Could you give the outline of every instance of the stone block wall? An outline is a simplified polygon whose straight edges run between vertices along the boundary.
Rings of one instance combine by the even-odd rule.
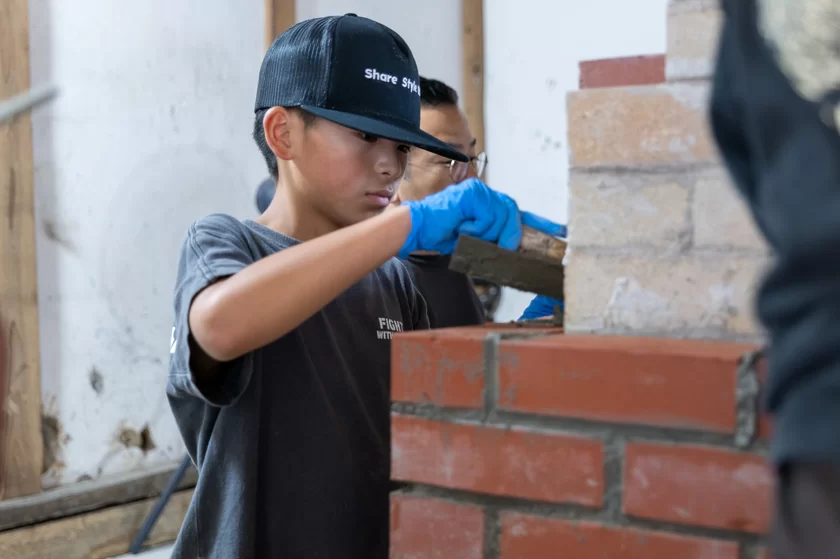
[[[567,102],[570,154],[570,248],[566,266],[566,330],[571,333],[620,333],[756,341],[763,337],[754,317],[753,301],[755,288],[769,262],[769,251],[720,162],[708,121],[709,83],[721,17],[715,0],[671,0],[668,16],[668,51],[665,58],[665,83],[588,88],[569,94]]]

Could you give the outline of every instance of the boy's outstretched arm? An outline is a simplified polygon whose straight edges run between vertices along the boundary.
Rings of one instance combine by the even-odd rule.
[[[397,253],[411,231],[411,219],[408,208],[401,207],[341,230],[291,247],[250,264],[238,272],[207,287],[194,298],[189,314],[189,326],[194,340],[205,353],[216,361],[229,361],[276,340],[296,327],[344,291]]]
[[[471,179],[420,201],[413,201],[375,217],[279,252],[246,266],[238,272],[207,287],[194,298],[189,311],[190,330],[195,343],[214,361],[229,361],[274,341],[292,330],[355,283],[398,253],[404,256],[418,249],[451,254],[461,231],[512,249],[517,248],[521,237],[520,213],[513,199],[492,190],[476,179]],[[556,225],[547,221],[543,229],[552,234]]]

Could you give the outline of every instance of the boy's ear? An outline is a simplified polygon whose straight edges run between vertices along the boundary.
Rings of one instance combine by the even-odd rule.
[[[265,113],[263,124],[266,142],[269,147],[272,151],[279,159],[286,160],[292,159],[292,128],[294,124],[292,113],[284,107],[272,107]]]

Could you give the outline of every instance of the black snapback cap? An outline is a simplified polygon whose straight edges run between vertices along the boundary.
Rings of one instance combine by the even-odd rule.
[[[276,106],[297,107],[309,113],[344,126],[370,134],[414,146],[457,161],[467,162],[470,158],[451,146],[420,130],[420,78],[415,60],[407,44],[396,32],[373,20],[351,14],[305,20],[296,24],[277,37],[267,51],[260,70],[255,107],[255,111]]]

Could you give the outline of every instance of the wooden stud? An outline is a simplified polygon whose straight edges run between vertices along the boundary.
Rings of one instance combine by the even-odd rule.
[[[270,46],[276,37],[284,31],[296,23],[296,17],[295,0],[266,0],[265,4],[266,38],[266,49]]]
[[[104,559],[127,553],[131,543],[158,499],[153,498],[128,504],[102,509],[97,511],[0,533],[0,557],[21,559],[72,558]],[[148,537],[146,547],[172,542],[176,539],[191,501],[193,490],[189,489],[174,493]]]
[[[126,472],[120,475],[106,476],[98,480],[83,481],[60,486],[34,495],[0,502],[0,532],[82,514],[108,506],[115,506],[151,498],[157,498],[170,481],[177,468],[171,464],[167,464],[147,470]],[[193,488],[197,481],[197,470],[190,466],[176,489],[180,490]]]
[[[0,499],[24,496],[40,492],[43,461],[43,441],[41,431],[41,396],[36,271],[32,131],[30,115],[26,112],[0,125],[0,310],[0,329],[3,346],[4,365],[0,370],[0,396],[2,423],[0,427]],[[28,0],[3,0],[0,4],[0,98],[6,99],[30,89],[28,14]]]
[[[462,97],[464,110],[474,135],[477,140],[477,153],[484,150],[485,129],[484,114],[484,44],[483,21],[483,0],[462,0],[462,16],[463,34],[462,39],[463,61],[463,88]]]

